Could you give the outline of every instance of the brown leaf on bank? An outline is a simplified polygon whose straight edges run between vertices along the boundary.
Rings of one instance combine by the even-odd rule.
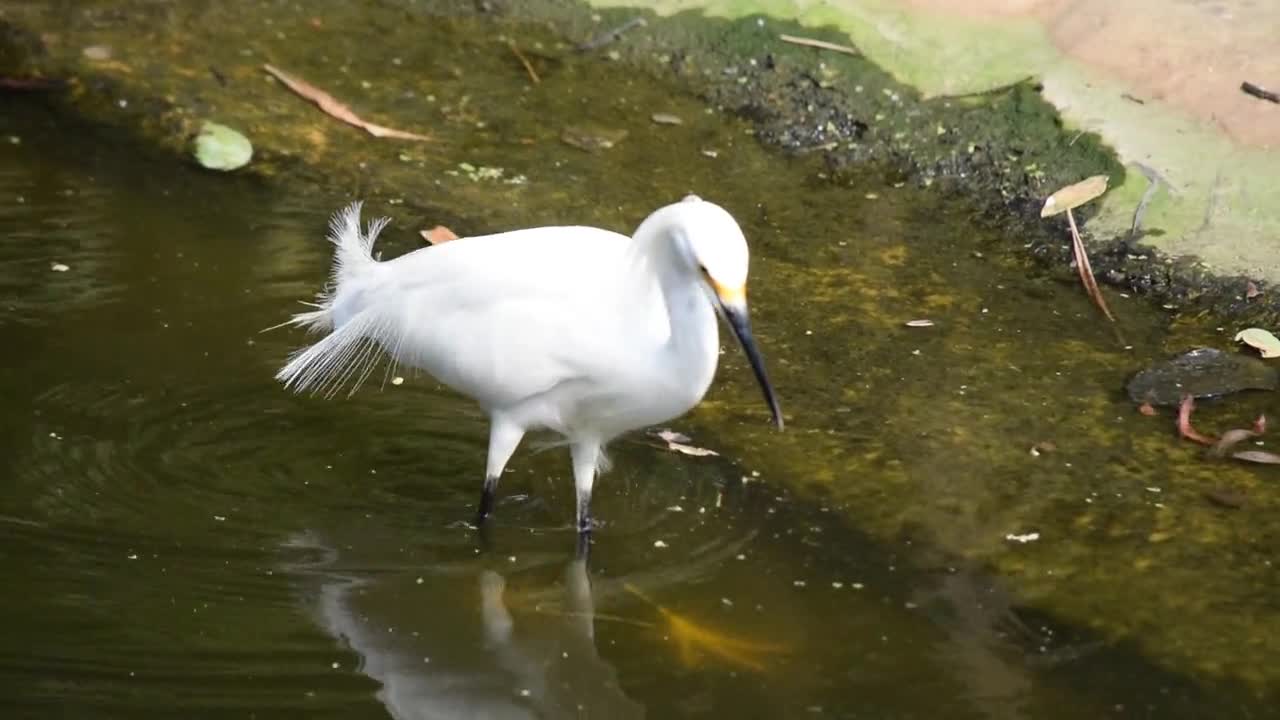
[[[1248,281],[1247,280],[1245,296],[1246,299],[1252,299],[1257,297],[1263,293],[1252,280]]]
[[[375,137],[423,141],[432,141],[431,137],[379,125],[363,120],[347,106],[326,92],[269,64],[264,64],[263,69],[274,77],[296,94],[314,103],[324,112],[332,117],[364,130]]]
[[[1048,217],[1074,208],[1084,204],[1100,196],[1106,191],[1109,178],[1107,175],[1096,175],[1079,182],[1062,188],[1047,198],[1042,208],[1041,217]]]
[[[443,225],[438,225],[430,229],[420,231],[420,235],[429,243],[433,245],[438,245],[447,242],[460,239],[453,231]]]
[[[1138,412],[1145,416],[1156,416],[1158,412],[1149,401],[1138,407]]]
[[[1194,429],[1191,424],[1191,415],[1194,409],[1194,399],[1190,394],[1183,397],[1179,410],[1177,422],[1177,428],[1181,437],[1203,445],[1212,446],[1218,441],[1215,437],[1203,435]]]
[[[1110,321],[1114,322],[1114,318],[1109,309],[1100,291],[1095,278],[1084,246],[1070,209],[1067,209],[1067,215],[1073,241],[1072,247],[1078,273],[1089,297]]]

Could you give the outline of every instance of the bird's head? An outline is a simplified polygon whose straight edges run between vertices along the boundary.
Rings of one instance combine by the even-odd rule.
[[[751,332],[746,293],[749,259],[748,247],[740,226],[726,210],[695,195],[688,195],[681,202],[668,207],[679,218],[673,223],[676,252],[701,284],[743,348],[768,403],[774,423],[780,430],[783,426],[782,412],[766,373],[763,361]]]

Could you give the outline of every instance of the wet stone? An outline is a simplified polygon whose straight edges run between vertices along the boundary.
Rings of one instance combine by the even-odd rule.
[[[1137,403],[1150,403],[1154,405],[1177,405],[1185,394],[1198,399],[1217,397],[1247,390],[1275,390],[1280,383],[1280,371],[1255,358],[1211,348],[1197,348],[1139,372],[1128,382],[1126,389],[1130,399]]]

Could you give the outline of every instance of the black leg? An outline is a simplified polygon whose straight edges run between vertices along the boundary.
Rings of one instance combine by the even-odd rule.
[[[575,553],[575,559],[585,562],[589,560],[589,556],[591,544],[591,534],[588,530],[586,533],[581,532],[577,535],[577,539]]]
[[[483,526],[493,509],[495,497],[495,491],[497,483],[497,478],[486,478],[482,490],[475,523],[477,527]]]

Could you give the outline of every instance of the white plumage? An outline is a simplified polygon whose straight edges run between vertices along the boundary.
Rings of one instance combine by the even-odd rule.
[[[718,356],[717,306],[743,344],[780,428],[781,415],[750,333],[745,301],[748,254],[742,232],[730,215],[718,206],[692,196],[650,214],[632,238],[597,228],[576,226],[535,228],[456,240],[379,262],[371,251],[385,218],[361,230],[359,202],[334,215],[329,238],[336,246],[332,279],[313,310],[293,317],[290,323],[329,334],[295,354],[276,376],[290,389],[331,394],[348,385],[354,393],[385,352],[397,363],[423,369],[449,387],[476,400],[492,419],[488,463],[478,520],[490,514],[497,479],[526,431],[544,428],[565,436],[573,454],[580,531],[590,532],[589,499],[604,444],[620,434],[679,416],[701,401],[714,375]]]

